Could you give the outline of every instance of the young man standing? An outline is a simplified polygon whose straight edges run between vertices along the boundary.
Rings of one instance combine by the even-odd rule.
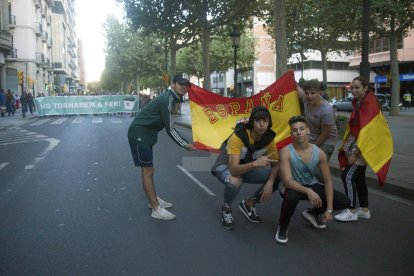
[[[281,244],[286,244],[288,241],[288,226],[291,218],[300,200],[309,200],[312,208],[305,210],[301,215],[316,228],[321,229],[326,228],[326,221],[332,220],[332,214],[333,210],[338,210],[350,205],[350,201],[345,194],[333,190],[332,180],[326,156],[324,152],[315,145],[310,143],[308,139],[310,132],[306,119],[302,116],[294,116],[289,120],[289,124],[293,143],[287,146],[280,151],[280,171],[283,183],[286,189],[283,194],[283,200],[280,214],[279,225],[275,237],[276,241]],[[318,166],[322,174],[324,181],[324,185],[319,182],[315,175]]]
[[[239,204],[239,208],[249,221],[256,223],[261,222],[261,218],[257,215],[255,208],[255,204],[261,200],[265,200],[270,198],[272,194],[277,188],[279,181],[277,177],[278,171],[278,155],[274,139],[276,135],[271,129],[272,123],[270,112],[264,106],[256,106],[253,109],[247,124],[243,123],[238,123],[233,134],[221,145],[221,152],[212,168],[212,172],[224,185],[224,201],[222,207],[222,223],[224,227],[230,230],[234,229],[234,220],[232,215],[231,206],[233,201],[239,193],[242,182],[256,184],[264,184],[249,198],[244,200]]]
[[[338,133],[335,122],[335,117],[333,107],[322,97],[323,85],[316,79],[309,80],[306,80],[300,84],[303,90],[304,100],[304,113],[307,120],[310,131],[309,139],[310,143],[314,144],[323,150],[326,155],[328,163],[335,148],[336,141],[338,137]]]
[[[131,124],[128,131],[128,138],[132,155],[135,165],[141,167],[143,188],[149,201],[149,206],[152,210],[151,216],[156,219],[169,220],[174,219],[176,216],[165,209],[173,205],[165,201],[158,197],[153,182],[154,171],[153,162],[153,146],[157,143],[158,134],[164,127],[167,133],[179,146],[183,147],[187,150],[194,150],[194,147],[189,143],[174,129],[171,115],[175,104],[181,102],[184,95],[188,92],[187,90],[190,84],[187,74],[180,73],[174,76],[171,86],[168,90],[147,104],[138,114],[134,119]]]

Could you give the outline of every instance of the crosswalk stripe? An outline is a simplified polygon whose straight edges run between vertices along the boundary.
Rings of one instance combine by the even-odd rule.
[[[92,119],[92,123],[102,123],[102,118],[100,117],[95,117]]]
[[[45,123],[51,119],[43,119],[42,120],[38,120],[34,123],[33,123],[29,126],[36,126],[41,125]]]
[[[121,120],[118,118],[111,118],[112,123],[121,123]]]
[[[84,117],[79,117],[75,118],[72,122],[73,123],[82,123],[84,119]]]
[[[51,123],[52,124],[61,124],[67,120],[67,118],[60,118]]]
[[[6,167],[9,163],[0,163],[0,170]]]

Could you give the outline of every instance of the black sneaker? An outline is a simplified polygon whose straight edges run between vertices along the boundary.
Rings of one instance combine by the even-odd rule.
[[[303,211],[302,215],[304,219],[308,221],[311,225],[315,227],[315,228],[322,229],[326,228],[326,224],[322,221],[320,220],[319,216],[315,216],[315,215],[311,213],[309,209]]]
[[[245,204],[245,200],[243,200],[239,205],[239,209],[241,210],[248,220],[254,223],[259,223],[262,221],[261,218],[257,215],[256,210],[254,207],[250,207]]]
[[[222,225],[226,228],[230,230],[233,230],[235,228],[235,224],[232,216],[232,212],[230,211],[228,211],[222,210]]]
[[[279,224],[279,226],[276,233],[275,238],[277,242],[277,243],[282,244],[287,244],[288,240],[288,227],[286,226],[280,226]]]

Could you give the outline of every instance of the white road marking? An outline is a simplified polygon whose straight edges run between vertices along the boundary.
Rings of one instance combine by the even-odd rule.
[[[0,170],[6,167],[9,163],[0,163]]]
[[[215,194],[203,184],[190,173],[184,168],[182,166],[178,165],[176,166],[182,171],[191,179],[202,189],[206,192],[211,196],[215,196]]]
[[[31,165],[27,165],[23,168],[26,170],[29,170],[34,168],[34,165],[32,164]]]
[[[112,123],[121,123],[121,120],[118,118],[116,118],[112,117],[111,119]]]
[[[100,117],[93,117],[92,122],[93,123],[102,123],[102,118]]]
[[[72,122],[73,123],[82,123],[84,119],[84,117],[79,117],[75,118]]]
[[[45,123],[51,119],[40,119],[38,120],[34,123],[30,124],[30,126],[36,126],[41,125]]]
[[[67,118],[60,118],[51,123],[52,124],[62,124],[65,120],[66,122]]]

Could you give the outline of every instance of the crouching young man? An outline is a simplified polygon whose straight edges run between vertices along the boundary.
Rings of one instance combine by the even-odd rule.
[[[287,146],[280,151],[280,171],[285,190],[283,194],[283,200],[280,213],[279,224],[275,237],[276,241],[281,244],[286,244],[288,241],[288,225],[297,205],[300,200],[308,200],[313,208],[305,210],[302,215],[311,225],[318,229],[322,229],[326,228],[326,221],[332,220],[332,211],[346,208],[350,205],[350,201],[345,194],[333,190],[332,180],[325,153],[315,145],[310,143],[308,139],[310,131],[304,116],[294,116],[289,120],[290,132],[293,139],[293,143]],[[322,174],[324,184],[319,183],[315,175],[318,166]]]
[[[247,124],[241,123],[237,124],[233,134],[221,145],[221,152],[212,168],[212,172],[224,185],[224,201],[222,207],[222,223],[225,228],[232,230],[235,226],[231,208],[232,203],[239,193],[242,183],[263,184],[251,197],[241,201],[239,208],[249,221],[255,223],[261,222],[261,218],[256,214],[255,204],[262,200],[269,199],[277,188],[280,179],[276,177],[278,173],[278,155],[274,139],[276,135],[271,129],[272,123],[270,112],[264,106],[257,106],[253,108]]]

